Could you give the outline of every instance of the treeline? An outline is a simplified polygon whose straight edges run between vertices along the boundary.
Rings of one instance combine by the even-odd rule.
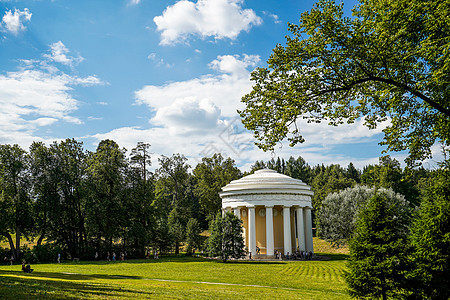
[[[224,185],[242,175],[231,159],[224,159],[219,153],[211,158],[206,158],[190,173],[186,157],[177,153],[169,157],[162,156],[159,160],[159,166],[154,173],[150,172],[151,160],[150,144],[138,143],[127,156],[125,150],[112,140],[104,140],[100,142],[95,152],[85,150],[82,143],[72,138],[46,146],[35,141],[27,152],[17,145],[0,145],[0,235],[8,241],[15,260],[21,257],[20,239],[24,237],[37,239],[37,248],[45,246],[74,258],[93,259],[96,251],[103,259],[108,251],[127,251],[129,257],[142,257],[148,247],[156,248],[160,251],[179,251],[180,244],[191,237],[186,237],[186,231],[197,233],[208,226],[208,220],[220,210],[221,204],[217,191]]]
[[[379,158],[379,164],[366,166],[362,171],[355,168],[352,162],[346,168],[336,164],[326,166],[322,165],[310,166],[300,155],[297,159],[290,157],[286,162],[284,159],[276,158],[266,162],[262,161],[257,161],[252,167],[252,172],[258,169],[267,168],[273,169],[280,173],[299,179],[308,184],[314,192],[312,201],[315,214],[321,207],[323,201],[328,194],[340,191],[358,184],[377,187],[390,188],[397,193],[404,195],[406,199],[414,206],[420,205],[420,193],[421,187],[426,183],[427,179],[433,176],[434,171],[428,170],[422,167],[412,169],[407,167],[402,169],[399,162],[389,156],[384,156]]]
[[[19,259],[21,254],[20,239],[24,237],[37,239],[37,252],[41,251],[44,246],[71,256],[84,259],[93,259],[96,252],[103,258],[108,251],[126,251],[129,257],[142,257],[150,247],[162,252],[171,251],[178,253],[182,245],[197,249],[202,247],[198,237],[199,232],[208,228],[208,224],[220,210],[222,202],[217,192],[228,183],[245,175],[235,165],[234,161],[219,154],[206,158],[191,169],[184,154],[174,154],[170,157],[162,156],[155,172],[151,172],[151,155],[150,144],[139,143],[128,153],[113,140],[104,140],[100,142],[95,152],[85,150],[82,143],[72,138],[46,146],[40,142],[33,143],[27,151],[16,145],[0,145],[0,235],[8,241],[15,259]],[[336,165],[310,167],[302,157],[285,160],[278,158],[266,162],[256,161],[250,172],[263,168],[270,168],[292,177],[300,179],[312,186],[315,193],[313,203],[315,209],[320,210],[321,204],[326,195],[360,183],[391,188],[404,195],[412,203],[417,204],[421,180],[430,176],[430,171],[423,169],[401,169],[399,163],[387,156],[380,159],[380,164],[366,167],[360,172],[350,163],[346,168]]]

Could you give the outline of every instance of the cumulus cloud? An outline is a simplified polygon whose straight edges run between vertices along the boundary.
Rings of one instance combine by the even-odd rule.
[[[48,61],[30,60],[23,62],[26,65],[19,71],[0,74],[0,143],[16,143],[43,140],[34,136],[37,130],[43,127],[47,127],[61,121],[76,124],[81,124],[82,120],[72,114],[78,109],[79,101],[73,97],[71,92],[75,86],[89,86],[102,84],[101,80],[95,76],[80,77],[67,74],[50,65],[51,60],[48,57]]]
[[[319,123],[309,123],[305,120],[301,119],[297,121],[297,126],[300,130],[300,132],[303,136],[307,136],[305,143],[305,145],[333,145],[342,144],[344,140],[346,144],[353,143],[360,143],[371,142],[378,138],[378,135],[382,135],[382,130],[386,128],[390,123],[389,119],[379,124],[375,129],[370,130],[364,125],[365,119],[364,118],[357,119],[354,124],[342,124],[338,126],[330,126],[326,121]]]
[[[262,20],[252,9],[242,9],[243,0],[199,0],[195,3],[187,0],[182,0],[166,8],[161,16],[156,16],[153,20],[157,26],[157,30],[161,32],[161,45],[171,45],[180,42],[185,42],[189,36],[200,36],[201,38],[212,37],[216,39],[223,39],[225,38],[234,39],[243,31],[248,31],[252,26],[261,24]]]
[[[256,55],[248,55],[244,54],[244,56],[242,60],[239,59],[239,56],[235,55],[234,56],[230,55],[218,56],[218,58],[209,64],[210,68],[220,72],[230,74],[236,76],[240,78],[244,78],[248,76],[249,72],[248,67],[254,68],[260,61],[260,57]]]
[[[27,7],[23,11],[16,9],[15,8],[14,13],[11,9],[6,11],[4,16],[3,16],[1,24],[4,29],[9,32],[15,35],[16,35],[20,32],[26,30],[26,26],[24,24],[25,22],[29,22],[31,20],[32,14]]]
[[[191,98],[177,99],[170,105],[162,108],[158,110],[155,116],[151,121],[155,125],[167,126],[173,134],[183,134],[195,132],[203,132],[207,130],[214,130],[220,122],[219,118],[220,116],[220,109],[211,101],[207,99],[199,100],[192,96]]]
[[[70,56],[66,55],[69,53],[69,49],[60,41],[57,42],[50,45],[50,50],[51,54],[45,54],[44,57],[45,57],[52,61],[63,64],[63,65],[72,66],[78,64],[84,60],[84,58],[78,55],[77,57]]]
[[[144,104],[157,113],[162,108],[171,106],[176,100],[183,99],[196,99],[196,101],[203,101],[206,99],[215,105],[220,111],[222,117],[228,118],[236,116],[236,109],[242,108],[241,97],[251,89],[250,74],[249,67],[253,68],[259,60],[259,56],[249,55],[244,55],[241,60],[239,56],[226,55],[217,57],[209,66],[220,73],[216,75],[211,74],[185,81],[169,83],[161,86],[149,85],[135,92],[136,102],[139,105]]]

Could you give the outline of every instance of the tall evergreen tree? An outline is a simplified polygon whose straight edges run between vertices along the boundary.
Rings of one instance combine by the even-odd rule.
[[[375,194],[368,202],[366,207],[360,211],[355,231],[349,244],[350,252],[350,257],[347,264],[349,270],[344,274],[349,287],[349,292],[352,297],[360,299],[389,298],[398,298],[404,291],[407,254],[407,240],[409,217],[409,207],[403,203],[405,200],[392,201],[380,194]]]
[[[243,235],[242,222],[239,218],[232,213],[226,212],[223,217],[219,212],[211,225],[211,234],[208,241],[208,251],[210,256],[220,256],[223,262],[225,262],[231,258],[238,259],[245,256]]]
[[[200,235],[202,231],[200,225],[200,224],[197,219],[193,218],[190,218],[187,224],[186,233],[187,253],[191,253],[192,251],[201,247],[202,236]]]
[[[424,192],[424,198],[421,203],[420,209],[412,227],[411,241],[413,246],[411,281],[411,289],[415,299],[446,299],[450,298],[450,170],[443,169],[438,171],[438,175],[430,180],[430,183]]]

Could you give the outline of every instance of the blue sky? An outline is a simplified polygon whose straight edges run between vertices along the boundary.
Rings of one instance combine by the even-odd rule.
[[[290,149],[286,141],[272,153],[266,153],[253,146],[252,134],[242,128],[235,110],[244,108],[239,99],[251,89],[250,73],[255,67],[265,66],[270,53],[277,43],[284,44],[288,22],[297,23],[301,13],[312,8],[314,1],[258,1],[221,0],[183,1],[124,0],[105,1],[79,0],[0,1],[0,143],[18,144],[27,149],[32,141],[50,142],[72,137],[84,142],[86,148],[93,151],[100,140],[108,138],[116,141],[120,146],[130,150],[140,141],[151,143],[156,168],[158,155],[185,154],[193,167],[204,156],[218,151],[236,160],[238,166],[245,170],[256,160],[267,160],[274,156],[288,157],[301,155],[311,165],[338,163],[345,166],[351,161],[358,167],[377,162],[383,148],[377,144],[382,139],[381,128],[369,131],[360,123],[331,128],[325,124],[303,124],[302,129],[307,142]],[[345,1],[345,9],[348,14],[355,1]],[[403,160],[405,153],[394,154],[396,158]]]

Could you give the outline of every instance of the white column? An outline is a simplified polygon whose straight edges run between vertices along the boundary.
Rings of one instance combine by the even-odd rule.
[[[255,207],[249,207],[248,210],[248,220],[249,234],[248,232],[249,240],[248,245],[249,251],[252,255],[252,256],[256,255],[256,232],[255,213]]]
[[[284,254],[286,255],[288,251],[291,255],[292,253],[291,236],[291,232],[290,213],[290,207],[283,207],[283,214],[284,234]]]
[[[305,251],[305,233],[304,226],[303,213],[303,209],[302,207],[298,207],[296,208],[297,222],[297,226],[298,242],[297,247],[298,245],[299,251]]]
[[[310,207],[306,207],[304,208],[305,236],[305,250],[313,252],[313,246],[312,227],[311,209]]]
[[[241,209],[240,207],[236,207],[235,209],[234,207],[234,213],[240,220],[241,218]]]
[[[274,242],[273,221],[273,206],[267,206],[266,209],[266,255],[274,255]]]

